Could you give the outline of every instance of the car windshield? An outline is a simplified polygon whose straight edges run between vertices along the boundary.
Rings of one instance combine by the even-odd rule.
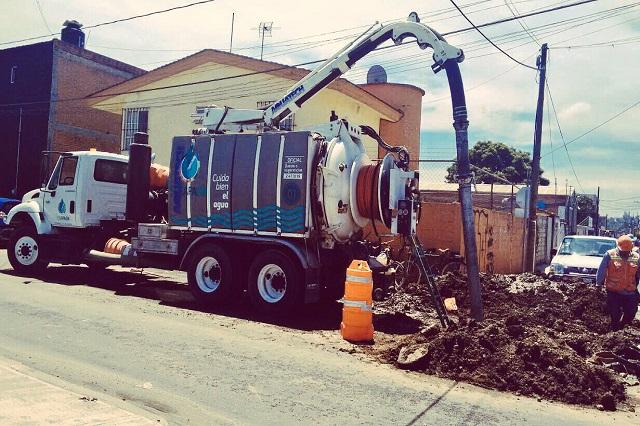
[[[594,256],[603,257],[607,251],[616,247],[616,242],[611,240],[601,239],[570,237],[568,237],[563,239],[562,245],[557,253],[561,255],[573,255]]]

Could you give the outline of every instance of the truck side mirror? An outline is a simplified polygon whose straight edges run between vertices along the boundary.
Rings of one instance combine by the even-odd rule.
[[[558,250],[556,248],[552,248],[554,249],[551,249],[551,256],[555,256],[557,254]]]

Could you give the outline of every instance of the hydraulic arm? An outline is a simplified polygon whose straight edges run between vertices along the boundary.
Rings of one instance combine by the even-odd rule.
[[[202,114],[196,116],[199,123],[210,132],[246,130],[262,126],[268,128],[276,126],[283,119],[294,112],[321,90],[345,73],[359,60],[388,40],[392,40],[397,46],[409,37],[414,37],[420,49],[433,48],[433,62],[432,69],[437,72],[446,67],[447,62],[456,64],[463,61],[464,57],[462,50],[450,45],[434,30],[419,21],[417,14],[413,12],[406,21],[373,27],[339,51],[313,71],[292,86],[283,97],[264,110],[231,109],[224,107],[208,107]]]

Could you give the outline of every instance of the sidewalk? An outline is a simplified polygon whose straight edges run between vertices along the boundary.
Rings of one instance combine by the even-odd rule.
[[[156,420],[153,420],[115,406],[100,400],[90,393],[85,395],[77,393],[47,382],[34,376],[47,377],[31,370],[22,364],[0,358],[0,424],[5,425],[71,424],[78,425],[116,424],[121,425],[139,425],[162,424]],[[64,386],[63,382],[58,379],[50,380]],[[68,387],[77,388],[70,384]]]

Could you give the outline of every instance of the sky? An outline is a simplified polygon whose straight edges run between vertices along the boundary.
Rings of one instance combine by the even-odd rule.
[[[640,66],[640,0],[600,0],[587,4],[484,28],[486,36],[517,60],[534,67],[541,42],[550,46],[547,71],[548,89],[545,94],[541,166],[560,194],[573,187],[578,193],[601,194],[601,213],[619,217],[623,211],[640,214],[640,139],[636,128],[640,120],[640,104],[586,135],[579,137],[640,100],[640,85],[636,81]],[[338,1],[218,0],[161,14],[86,30],[88,49],[149,70],[209,47],[229,51],[233,16],[233,53],[260,57],[259,23],[272,23],[271,36],[265,38],[264,59],[290,65],[326,58],[376,23],[404,20],[412,10],[417,12],[423,22],[443,34],[470,26],[448,0]],[[465,61],[460,65],[467,94],[470,145],[479,140],[499,141],[531,153],[538,88],[538,73],[513,61],[472,30],[446,36],[449,43],[465,50]],[[344,76],[355,83],[366,83],[366,72],[374,63],[386,68],[389,82],[413,84],[425,90],[421,128],[421,158],[450,160],[456,156],[448,86],[445,73],[433,74],[431,55],[413,43],[369,54]],[[0,0],[3,12],[0,16],[0,49],[45,40],[52,36],[16,43],[7,42],[59,32],[65,19],[75,19],[87,26],[190,3],[197,0],[15,0]],[[481,24],[579,1],[575,0],[456,0],[471,22]],[[447,163],[428,163],[422,167],[422,177],[439,177]]]

